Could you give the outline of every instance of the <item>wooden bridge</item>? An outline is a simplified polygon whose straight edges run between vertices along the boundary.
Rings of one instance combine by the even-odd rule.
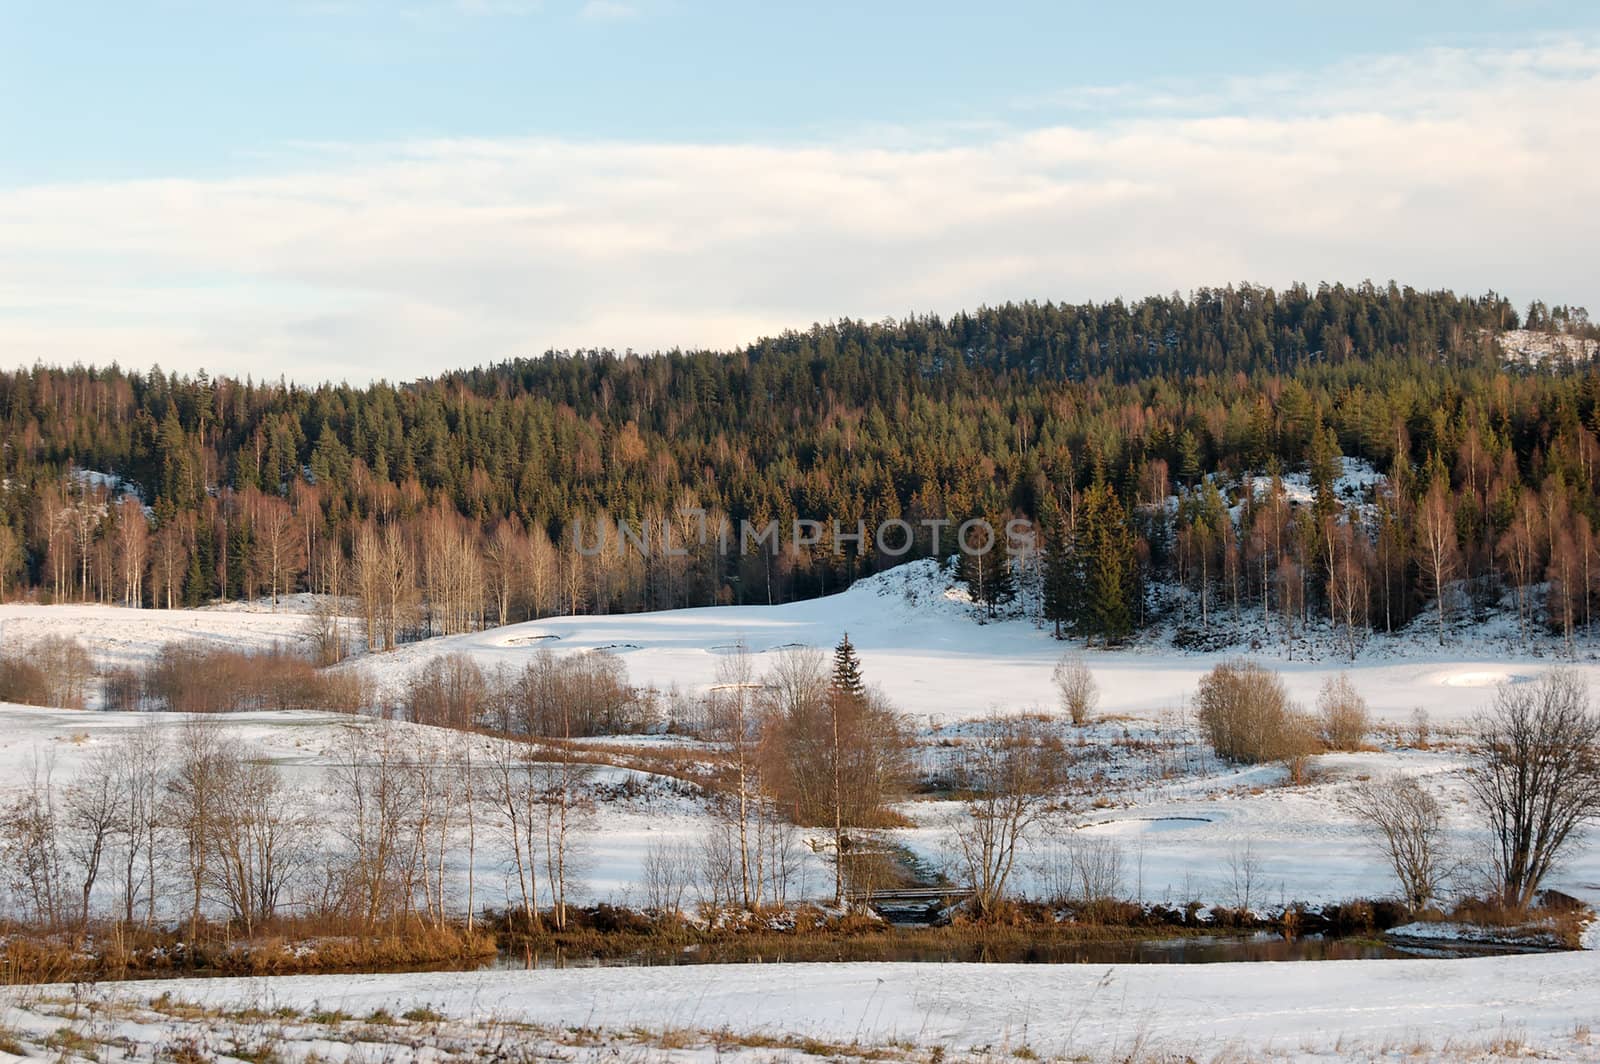
[[[851,901],[872,909],[891,922],[920,922],[938,911],[965,900],[974,893],[969,887],[953,886],[922,887],[871,891],[851,895]]]

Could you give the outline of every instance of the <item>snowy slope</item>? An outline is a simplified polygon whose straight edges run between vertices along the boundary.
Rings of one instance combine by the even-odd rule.
[[[486,668],[520,669],[544,646],[558,653],[603,649],[621,656],[634,683],[699,693],[712,685],[718,660],[741,642],[756,654],[760,671],[785,647],[808,646],[828,651],[847,631],[861,655],[865,676],[918,722],[964,719],[995,709],[1018,711],[1056,705],[1049,674],[1068,645],[1052,638],[1049,631],[1021,618],[980,624],[971,606],[934,562],[916,562],[864,580],[835,596],[774,606],[730,606],[621,615],[553,618],[403,646],[398,651],[357,662],[395,692],[424,661],[442,654],[465,653]],[[1350,666],[1334,657],[1313,661],[1281,659],[1282,649],[1270,644],[1257,653],[1282,672],[1294,698],[1311,705],[1326,676],[1346,669],[1379,718],[1404,723],[1420,705],[1438,722],[1462,720],[1488,704],[1499,681],[1532,679],[1558,663],[1549,657],[1508,656],[1486,644],[1440,648],[1422,638],[1385,643],[1385,655],[1371,654]],[[1168,647],[1084,651],[1102,689],[1102,712],[1146,716],[1181,709],[1201,676],[1226,654],[1191,653]],[[1579,666],[1600,692],[1600,664]]]
[[[244,603],[198,609],[149,610],[90,604],[49,605],[0,604],[0,649],[24,648],[35,639],[51,636],[73,637],[83,644],[100,667],[128,666],[148,661],[168,642],[194,641],[223,648],[251,651],[306,645],[310,607],[309,596],[295,596],[283,599],[276,610],[266,603]]]
[[[711,686],[718,662],[741,642],[755,652],[760,670],[785,647],[808,646],[828,651],[846,631],[861,653],[866,676],[917,722],[959,720],[997,709],[1015,711],[1054,706],[1050,670],[1062,653],[1077,646],[1052,639],[1048,630],[1025,618],[982,623],[963,593],[934,562],[915,562],[869,578],[834,596],[774,606],[729,606],[622,615],[561,617],[404,645],[394,653],[361,656],[343,667],[364,669],[392,696],[423,662],[443,654],[466,653],[487,668],[521,669],[543,646],[561,654],[603,648],[621,657],[633,683],[694,693]],[[1330,646],[1308,661],[1308,647],[1267,642],[1256,651],[1192,652],[1155,644],[1083,652],[1102,688],[1102,712],[1148,716],[1181,710],[1200,677],[1223,657],[1248,652],[1280,669],[1294,698],[1310,705],[1326,675],[1347,670],[1378,718],[1403,723],[1421,706],[1439,723],[1462,720],[1488,704],[1499,681],[1527,681],[1560,663],[1558,656],[1529,654],[1498,635],[1463,636],[1441,649],[1424,623],[1417,633],[1372,638],[1356,664],[1345,663]],[[102,666],[148,661],[167,642],[189,639],[248,651],[305,644],[310,603],[307,596],[294,596],[274,608],[262,602],[186,610],[136,610],[94,605],[0,605],[0,646],[20,647],[45,634],[79,638]],[[1586,660],[1577,665],[1600,692],[1600,665]]]

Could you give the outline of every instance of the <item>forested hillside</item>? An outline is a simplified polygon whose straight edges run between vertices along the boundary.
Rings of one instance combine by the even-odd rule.
[[[1496,338],[1510,328],[1595,337],[1585,312],[1398,287],[1245,287],[1098,305],[1016,304],[936,319],[818,325],[729,352],[557,353],[405,384],[299,386],[107,368],[43,367],[1,374],[0,595],[162,607],[304,590],[358,595],[375,645],[554,613],[787,600],[837,590],[855,577],[931,551],[926,528],[904,557],[793,546],[725,554],[694,539],[703,509],[709,522],[863,521],[1029,517],[1042,529],[1044,608],[1065,632],[1116,642],[1152,620],[1145,588],[1183,582],[1206,601],[1261,607],[1290,627],[1321,616],[1353,632],[1400,628],[1420,611],[1443,612],[1513,590],[1520,618],[1568,633],[1586,627],[1600,583],[1600,373],[1593,364],[1508,366]],[[581,555],[571,543],[573,520],[671,523],[689,551]],[[1358,508],[1332,491],[1346,455],[1388,474],[1376,496]],[[980,599],[1003,600],[1018,573],[993,559],[967,566]],[[1313,498],[1293,506],[1277,476],[1306,473]]]

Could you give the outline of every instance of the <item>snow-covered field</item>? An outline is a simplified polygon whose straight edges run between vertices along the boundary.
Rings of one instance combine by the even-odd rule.
[[[423,662],[445,654],[466,654],[487,668],[519,669],[546,646],[558,654],[603,649],[620,657],[634,683],[697,695],[713,685],[718,662],[742,643],[755,654],[758,671],[786,648],[802,646],[828,651],[847,632],[861,655],[865,675],[919,724],[966,719],[995,710],[1051,709],[1055,702],[1049,673],[1068,645],[1052,638],[1048,629],[1023,617],[979,623],[972,606],[934,562],[917,562],[860,581],[840,595],[774,606],[731,606],[606,616],[559,617],[404,645],[392,653],[357,657],[344,667],[366,670],[384,692],[396,693]],[[1199,679],[1222,657],[1242,653],[1268,662],[1281,673],[1294,698],[1310,706],[1327,675],[1346,670],[1378,719],[1404,724],[1422,707],[1437,724],[1463,720],[1488,705],[1499,682],[1525,682],[1562,663],[1576,666],[1600,691],[1600,666],[1590,650],[1576,663],[1562,661],[1559,642],[1547,641],[1531,653],[1507,640],[1500,628],[1453,636],[1450,645],[1440,648],[1426,616],[1398,637],[1373,637],[1357,662],[1345,662],[1333,640],[1320,647],[1263,640],[1260,648],[1201,654],[1149,643],[1116,650],[1083,650],[1101,688],[1101,713],[1147,717],[1181,710]],[[126,664],[150,658],[167,642],[192,639],[251,651],[305,642],[310,604],[298,595],[273,608],[264,602],[170,612],[90,605],[50,606],[0,605],[0,646],[19,646],[49,634],[78,637],[102,665]]]
[[[1506,1058],[1600,1060],[1600,997],[1594,993],[1600,954],[1585,953],[1443,961],[1408,960],[1166,966],[848,964],[746,965],[173,981],[13,992],[0,1020],[24,1052],[65,1027],[100,1043],[101,1059],[120,1060],[119,1041],[137,1060],[184,1044],[209,1056],[246,1056],[247,1049],[272,1048],[276,1059],[350,1061],[468,1059],[653,1060],[928,1059],[941,1060],[1452,1060]],[[424,1020],[399,1019],[422,1006]]]
[[[1072,832],[1115,840],[1124,860],[1126,887],[1155,902],[1197,897],[1218,902],[1242,855],[1258,867],[1259,901],[1334,901],[1387,889],[1382,862],[1336,799],[1355,778],[1394,770],[1426,775],[1457,818],[1459,849],[1473,850],[1473,829],[1453,755],[1444,751],[1323,756],[1311,786],[1284,788],[1281,769],[1194,764],[1162,780],[1121,778],[1146,755],[1127,741],[1156,734],[1195,743],[1184,706],[1198,681],[1223,655],[1137,645],[1126,650],[1083,652],[1101,689],[1101,723],[1087,734],[1094,748],[1118,754],[1097,809],[1082,795]],[[971,606],[934,563],[913,563],[861,582],[839,595],[799,603],[549,619],[405,645],[393,653],[359,656],[343,667],[366,670],[382,687],[397,692],[420,665],[439,654],[466,654],[487,668],[519,669],[545,646],[560,654],[603,648],[625,661],[632,683],[699,694],[713,685],[718,663],[743,643],[762,669],[787,647],[828,649],[847,631],[860,652],[864,671],[925,734],[989,712],[1053,708],[1050,672],[1065,646],[1026,618],[979,623]],[[1421,707],[1437,729],[1458,724],[1490,702],[1500,682],[1523,683],[1564,662],[1555,656],[1504,656],[1486,642],[1439,648],[1425,626],[1350,664],[1331,653],[1318,660],[1285,660],[1281,646],[1269,643],[1257,655],[1281,673],[1293,696],[1309,707],[1327,676],[1346,671],[1378,719],[1393,723],[1396,738]],[[0,634],[10,646],[47,634],[75,635],[103,665],[148,659],[172,639],[196,638],[248,650],[296,641],[305,630],[309,601],[294,597],[274,609],[264,603],[174,612],[97,606],[0,606]],[[0,790],[23,783],[28,766],[49,751],[61,780],[92,750],[110,744],[145,718],[0,706]],[[604,810],[581,894],[596,900],[616,900],[636,882],[644,848],[663,833],[693,836],[704,811],[681,800],[672,809]],[[304,779],[304,792],[325,801],[336,739],[352,718],[304,713],[261,713],[227,718],[242,740]],[[936,864],[949,856],[948,807],[923,801],[907,808],[917,827],[904,832],[904,842]],[[1600,859],[1581,858],[1563,870],[1559,887],[1600,897]],[[1600,663],[1576,664],[1600,694]]]
[[[646,785],[633,788],[632,796],[600,802],[575,851],[573,880],[579,900],[626,902],[636,892],[646,851],[654,843],[695,843],[705,829],[705,810],[699,802],[680,793],[675,782],[622,768],[600,768],[591,782],[614,790],[629,776]],[[318,814],[314,819],[325,826],[334,823],[340,802],[334,770],[349,754],[348,730],[398,729],[420,742],[437,741],[443,733],[409,724],[346,715],[288,711],[232,714],[219,718],[229,742],[282,770],[303,805]],[[38,708],[0,703],[0,803],[25,786],[36,772],[49,772],[55,785],[67,783],[99,752],[116,749],[136,728],[156,727],[170,747],[181,743],[183,715],[103,713]],[[509,855],[490,830],[488,813],[479,813],[484,823],[476,858],[476,905],[504,909],[511,895]],[[463,845],[449,868],[458,908],[464,908],[467,871]],[[830,882],[819,860],[813,859],[801,863],[799,887]],[[484,776],[496,739],[475,739],[478,774]],[[373,741],[359,737],[354,747],[369,750]],[[460,756],[441,747],[437,758]]]
[[[0,1033],[34,1056],[54,1028],[70,1024],[153,1051],[189,1036],[228,1056],[223,1033],[246,1021],[144,1004],[163,994],[224,1009],[341,1010],[353,1017],[429,1006],[444,1018],[372,1029],[356,1021],[280,1016],[273,1030],[282,1059],[408,1059],[432,1042],[487,1046],[511,1032],[561,1058],[770,1059],[804,1055],[777,1035],[919,1060],[936,1044],[959,1056],[1151,1057],[1418,1058],[1535,1052],[1558,1059],[1600,1059],[1586,1032],[1600,1021],[1600,956],[1591,953],[1442,961],[1366,961],[1197,966],[795,965],[311,977],[134,984],[83,991],[50,988],[0,995]],[[1456,854],[1474,857],[1480,832],[1467,800],[1448,729],[1487,704],[1500,682],[1527,682],[1561,662],[1554,656],[1502,653],[1491,637],[1440,649],[1426,630],[1399,638],[1352,664],[1268,645],[1257,654],[1282,673],[1294,697],[1310,705],[1325,677],[1346,670],[1380,719],[1396,724],[1378,751],[1318,757],[1310,784],[1288,787],[1281,767],[1230,769],[1200,751],[1184,707],[1198,680],[1221,656],[1150,646],[1084,654],[1101,688],[1100,722],[1083,731],[1081,756],[1099,759],[1095,782],[1041,832],[1021,862],[1018,886],[1041,890],[1063,848],[1093,843],[1116,850],[1122,894],[1153,902],[1239,904],[1246,879],[1254,907],[1381,895],[1392,889],[1384,862],[1338,799],[1357,779],[1393,771],[1419,775],[1446,802]],[[610,617],[559,618],[416,644],[349,662],[394,692],[431,656],[463,652],[489,668],[517,669],[546,646],[558,654],[605,648],[626,662],[632,683],[703,693],[714,681],[717,664],[742,643],[756,653],[758,670],[789,646],[829,648],[848,630],[866,672],[915,723],[931,746],[992,709],[1013,712],[1053,706],[1050,673],[1064,646],[1026,618],[982,623],[932,564],[895,569],[829,599],[771,607],[735,607]],[[48,633],[74,635],[105,665],[149,659],[169,640],[195,638],[249,650],[300,640],[310,604],[296,599],[282,604],[168,612],[95,607],[0,606],[0,635],[10,647]],[[709,823],[702,802],[660,777],[606,768],[601,782],[640,781],[636,795],[602,802],[585,841],[580,900],[634,899],[652,841],[695,842]],[[60,783],[150,720],[176,735],[177,719],[0,705],[0,799],[46,764]],[[232,738],[283,769],[310,806],[333,809],[332,773],[348,728],[428,729],[330,713],[235,714],[222,719]],[[934,867],[950,859],[952,803],[910,802],[900,840]],[[1590,848],[1563,866],[1550,885],[1600,903],[1600,853]],[[475,866],[479,905],[505,903],[507,859],[485,840]],[[1445,734],[1427,751],[1399,738],[1420,706]],[[819,858],[806,856],[800,892],[823,893],[831,877]],[[1172,765],[1153,772],[1149,760],[1161,742]],[[1600,692],[1600,665],[1577,665]]]

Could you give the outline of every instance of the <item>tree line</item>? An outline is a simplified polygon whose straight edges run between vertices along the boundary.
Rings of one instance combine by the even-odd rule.
[[[1183,607],[1204,639],[1217,616],[1253,608],[1289,636],[1324,620],[1351,644],[1430,611],[1443,635],[1453,615],[1509,599],[1528,633],[1541,625],[1571,637],[1588,629],[1594,608],[1598,373],[1589,363],[1540,368],[1506,365],[1496,336],[1518,324],[1593,336],[1583,310],[1534,304],[1520,315],[1505,299],[1367,285],[1228,288],[1107,305],[1010,304],[951,317],[823,324],[727,352],[557,353],[400,385],[298,387],[222,377],[43,366],[0,374],[0,594],[161,608],[305,591],[357,595],[371,646],[559,613],[788,600],[830,592],[899,561],[947,553],[925,521],[1028,518],[1041,531],[1039,559],[965,558],[962,572],[978,601],[996,609],[1030,576],[1042,580],[1041,613],[1063,633],[1114,643]],[[701,529],[810,520],[872,527],[904,519],[916,530],[907,554],[887,556],[873,542],[809,545],[789,539],[725,551]],[[621,522],[661,531],[642,549],[581,554],[573,531]],[[1386,479],[1363,505],[1335,491],[1345,457],[1363,460]],[[1312,499],[1291,498],[1281,479],[1309,477]]]

